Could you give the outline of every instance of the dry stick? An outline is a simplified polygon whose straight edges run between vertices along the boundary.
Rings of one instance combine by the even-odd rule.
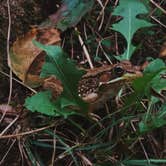
[[[85,22],[83,28],[84,26],[83,30],[84,28],[84,34],[86,41],[88,38],[86,27]]]
[[[19,137],[23,136],[28,135],[42,131],[54,126],[56,123],[54,123],[48,126],[33,130],[25,132],[14,134],[8,135],[0,136],[0,139],[4,139],[11,138]]]
[[[100,41],[96,40],[97,43],[98,41],[98,45],[96,51],[96,57],[98,55],[99,49],[99,47],[102,51],[104,55],[110,64],[112,64],[112,63],[106,52],[104,50],[101,44],[101,42],[105,39],[107,38],[102,38],[100,34],[99,33],[95,31],[95,34],[96,32],[97,36],[100,36],[98,37],[102,39]],[[90,26],[91,31],[94,31],[92,27]]]
[[[99,46],[107,60],[110,64],[113,64],[107,54],[104,50],[101,44],[101,42],[99,42]]]
[[[103,4],[102,4],[101,0],[97,0],[97,1],[100,5],[102,9],[100,12],[98,17],[97,18],[97,22],[99,20],[100,16],[102,16],[100,24],[98,29],[99,31],[102,27],[104,20],[104,14],[105,16],[104,9],[105,9]]]
[[[104,55],[109,63],[112,64],[112,63],[106,52],[104,50],[101,44],[101,41],[99,41],[96,51],[96,56],[98,56],[99,48],[101,49]]]
[[[109,1],[110,0],[106,0],[105,5],[104,3],[104,7],[101,1],[99,0],[97,0],[101,6],[102,8],[102,10],[101,10],[97,19],[98,21],[101,15],[102,17],[101,22],[99,26],[98,30],[101,30],[102,26],[104,21],[105,13],[104,11]]]
[[[158,153],[158,151],[157,148],[161,149],[161,145],[159,143],[156,138],[154,138],[154,136],[152,134],[148,134],[148,139],[151,146],[151,147],[155,156],[159,156],[160,155],[161,156],[162,155],[162,152],[161,151]],[[164,146],[162,146],[163,148]],[[160,157],[163,158],[163,157]],[[160,154],[159,154],[160,153]]]
[[[79,41],[81,45],[83,48],[83,50],[87,59],[91,69],[95,68],[94,67],[91,60],[90,56],[86,47],[84,44],[83,40],[80,34],[78,34]],[[78,30],[75,26],[75,31],[78,32]]]
[[[85,165],[88,165],[88,166],[93,166],[93,163],[85,155],[81,154],[81,152],[78,152],[77,155],[83,160],[82,162],[85,163]],[[84,165],[84,164],[83,165]]]
[[[1,166],[2,164],[10,151],[16,141],[16,140],[17,139],[13,140],[12,144],[11,144],[3,158],[1,159],[0,164]]]
[[[153,9],[149,14],[150,17],[157,9],[157,7]],[[164,0],[163,0],[159,3],[162,4]]]
[[[158,8],[165,14],[166,14],[166,10],[164,9],[155,2],[152,0],[149,1],[156,6]]]
[[[53,150],[51,162],[51,166],[55,165],[54,164],[55,159],[56,157],[55,158],[56,154],[56,141],[57,143],[56,138],[54,134],[53,139]],[[55,126],[54,133],[56,133],[56,128]]]
[[[17,139],[18,143],[18,146],[21,158],[22,164],[19,164],[23,166],[24,160],[24,150],[23,152],[24,148],[23,150],[23,144],[21,139],[19,138]]]
[[[149,164],[149,158],[144,146],[142,142],[140,137],[138,137],[138,140],[144,153],[146,158]],[[136,131],[136,129],[132,121],[131,122],[131,126],[133,129],[135,133]]]
[[[11,17],[9,0],[7,0],[8,15],[8,26],[7,41],[7,55],[8,65],[9,67],[11,66],[10,53],[10,44],[9,46],[10,39],[11,25]],[[10,81],[9,92],[7,105],[9,105],[11,100],[12,92],[12,69],[10,68],[10,75],[9,73],[10,77]],[[6,114],[7,110],[7,108],[6,108],[0,120],[0,124],[1,123]]]
[[[71,50],[71,56],[72,60],[74,57],[74,53],[73,42],[73,38],[72,33],[70,37]]]
[[[105,33],[108,28],[110,24],[111,16],[112,18],[112,13],[110,13],[108,19],[108,20],[105,26],[104,31]],[[117,5],[119,0],[116,0],[113,7],[114,9]]]
[[[86,29],[85,22],[83,28],[85,40],[89,39],[88,38]]]
[[[114,4],[115,4],[116,7],[117,5],[119,1],[120,0],[116,0]]]
[[[161,22],[153,16],[150,16],[152,19],[158,23],[165,28],[166,28],[166,25]]]
[[[20,84],[34,93],[37,93],[37,91],[30,87],[25,84],[17,79],[12,77],[12,79]],[[0,71],[1,74],[5,75],[5,76],[10,78],[10,75],[2,71]]]
[[[116,55],[120,55],[119,54],[118,41],[118,39],[117,32],[115,32],[115,43]]]
[[[18,120],[19,116],[20,115],[16,116],[16,118],[3,130],[0,134],[0,138],[13,124]]]

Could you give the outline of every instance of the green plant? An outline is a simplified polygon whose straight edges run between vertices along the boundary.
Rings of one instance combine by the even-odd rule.
[[[43,45],[35,41],[34,40],[34,44],[45,51],[47,53],[46,60],[45,64],[43,65],[41,73],[41,77],[47,77],[53,75],[55,76],[62,82],[63,86],[63,91],[61,95],[55,100],[51,99],[51,92],[47,91],[43,92],[40,92],[35,95],[31,97],[26,99],[25,106],[30,110],[34,112],[35,111],[43,113],[47,115],[54,116],[58,116],[62,115],[65,117],[69,115],[75,113],[67,107],[71,106],[76,107],[83,111],[80,113],[87,113],[87,104],[83,102],[81,98],[78,95],[77,86],[78,88],[78,82],[83,74],[84,74],[84,71],[78,70],[75,65],[67,56],[59,46],[49,46]]]
[[[139,15],[148,13],[148,11],[146,7],[142,1],[134,0],[121,0],[118,5],[113,12],[113,15],[121,16],[122,18],[119,22],[113,25],[113,30],[115,30],[121,33],[125,38],[127,42],[127,47],[125,52],[122,55],[115,57],[119,60],[130,60],[131,57],[136,48],[136,47],[132,45],[132,39],[137,30],[141,28],[153,26],[151,25],[154,25],[145,20],[138,18]]]

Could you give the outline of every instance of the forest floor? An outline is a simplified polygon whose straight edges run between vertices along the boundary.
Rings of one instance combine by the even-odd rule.
[[[130,86],[126,88],[119,98],[119,93],[111,100],[107,101],[103,107],[93,113],[93,119],[78,115],[72,115],[67,118],[46,116],[42,114],[29,111],[24,104],[27,97],[34,93],[25,86],[21,84],[19,78],[14,74],[12,75],[13,79],[11,88],[11,79],[10,70],[8,66],[8,46],[12,47],[14,42],[21,36],[27,33],[33,27],[40,24],[50,15],[56,11],[61,3],[59,1],[45,0],[10,0],[9,7],[6,0],[1,0],[0,7],[0,85],[0,165],[62,165],[94,165],[98,166],[115,165],[152,165],[166,165],[166,131],[164,119],[165,119],[165,114],[159,122],[161,124],[154,124],[156,113],[162,109],[166,109],[165,102],[165,89],[159,94],[155,94],[159,100],[156,104],[150,105],[149,97],[145,96],[132,106],[124,105],[124,101],[132,91]],[[74,28],[69,28],[60,35],[62,43],[63,49],[77,65],[89,68],[86,52],[80,42],[79,37],[81,36],[84,43],[90,55],[92,64],[96,67],[102,66],[104,64],[110,64],[108,56],[112,64],[116,64],[118,61],[116,57],[123,53],[127,46],[125,38],[118,32],[114,31],[110,28],[118,19],[112,15],[113,9],[117,6],[117,1],[100,0],[96,0],[92,10],[86,14],[76,26],[79,33]],[[148,19],[154,26],[144,28],[137,31],[132,40],[133,45],[137,47],[130,60],[134,65],[140,66],[149,61],[153,62],[157,58],[161,59],[165,64],[166,54],[166,3],[162,0],[149,1],[149,6]],[[148,114],[149,118],[147,124],[147,131],[141,133],[139,128],[142,121]],[[10,18],[8,11],[10,6]],[[41,90],[36,88],[35,91]]]

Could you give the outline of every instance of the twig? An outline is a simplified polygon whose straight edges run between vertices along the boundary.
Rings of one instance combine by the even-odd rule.
[[[115,45],[116,55],[119,55],[119,51],[118,42],[118,36],[116,31],[115,33]]]
[[[3,130],[0,134],[0,138],[13,124],[18,120],[19,116],[20,115],[16,116],[16,118]]]
[[[101,44],[101,40],[99,43],[100,50],[101,49],[102,50],[104,55],[109,63],[112,64],[113,64],[107,54],[104,50]]]
[[[12,94],[12,71],[11,66],[10,51],[10,39],[11,25],[11,17],[9,0],[7,0],[8,15],[8,26],[7,41],[7,55],[8,65],[10,68],[9,75],[10,75],[9,79],[10,77],[10,81],[9,92],[7,105],[9,105],[11,100]],[[3,118],[4,118],[7,111],[7,108],[6,108],[0,120],[0,124],[2,122]]]
[[[156,6],[158,8],[165,14],[166,14],[166,10],[164,9],[155,2],[152,0],[149,1]]]
[[[56,156],[56,141],[57,143],[56,138],[54,134],[53,139],[53,150],[51,162],[51,166],[55,165],[54,164],[54,163]],[[56,128],[55,126],[54,133],[56,133]]]
[[[100,24],[98,30],[100,31],[102,27],[104,21],[105,13],[104,11],[109,1],[110,0],[106,0],[105,4],[103,5],[101,1],[99,0],[97,0],[100,5],[102,8],[102,10],[101,10],[97,19],[98,21],[101,15],[102,16]]]
[[[105,13],[104,12],[105,8],[101,1],[102,0],[97,0],[97,1],[100,5],[102,9],[99,14],[98,19],[97,17],[97,22],[99,20],[100,16],[102,16],[100,24],[98,29],[99,31],[102,27],[104,20],[104,15]]]
[[[84,44],[83,40],[80,34],[78,32],[78,38],[80,43],[83,48],[83,50],[88,61],[89,65],[91,69],[94,68],[94,67],[91,60],[90,56],[86,47]],[[75,26],[75,31],[79,32],[78,31],[78,30]]]
[[[15,144],[16,140],[17,139],[13,140],[12,144],[11,144],[6,153],[3,157],[0,162],[0,165],[2,165],[2,164],[10,151],[14,144]]]
[[[13,77],[12,78],[12,79],[20,84],[34,93],[37,93],[37,91],[30,87],[25,84],[17,79]],[[10,77],[10,75],[2,71],[0,71],[0,73],[6,76],[6,77]]]
[[[0,136],[0,139],[14,138],[23,136],[28,135],[42,131],[54,126],[56,124],[54,123],[48,126],[44,127],[38,129],[25,132],[14,134],[8,135]]]
[[[149,164],[149,158],[144,146],[142,142],[140,137],[138,137],[138,140],[144,153],[146,158]],[[131,127],[132,127],[134,132],[136,132],[136,129],[132,121],[131,122]]]
[[[150,16],[152,19],[158,23],[165,28],[166,28],[166,25],[162,23],[157,19],[153,16]]]

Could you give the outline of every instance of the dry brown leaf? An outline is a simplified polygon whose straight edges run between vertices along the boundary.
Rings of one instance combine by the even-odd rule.
[[[166,42],[165,42],[162,47],[160,52],[159,57],[162,58],[166,59]]]
[[[60,37],[60,32],[57,30],[53,28],[33,28],[33,29],[23,36],[17,39],[14,43],[11,49],[11,55],[10,53],[11,61],[11,67],[13,72],[26,84],[32,87],[35,87],[40,85],[42,81],[41,77],[40,79],[39,77],[42,65],[43,65],[45,57],[45,53],[40,49],[35,46],[32,41],[34,39],[42,43],[42,44],[51,45],[59,45],[61,40]]]

